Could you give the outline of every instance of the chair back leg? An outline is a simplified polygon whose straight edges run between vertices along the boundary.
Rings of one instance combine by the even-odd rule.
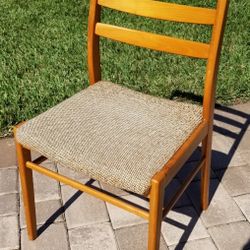
[[[164,188],[160,183],[156,182],[153,179],[152,183],[150,195],[150,201],[149,218],[148,239],[148,250],[158,250],[160,245],[161,226],[163,210],[163,206]]]
[[[205,158],[204,164],[201,169],[201,206],[202,210],[206,210],[208,208],[209,200],[209,188],[210,182],[211,162],[211,150],[212,138],[212,134],[210,131],[207,136],[203,139],[202,144],[202,156],[206,157]]]
[[[25,214],[27,226],[27,230],[28,236],[30,240],[34,240],[37,236],[36,221],[35,204],[34,199],[34,194],[33,181],[32,170],[26,167],[26,162],[31,160],[31,155],[30,150],[26,149],[20,144],[16,141],[17,160],[18,160],[19,171],[21,182],[22,191],[23,197],[23,201]]]

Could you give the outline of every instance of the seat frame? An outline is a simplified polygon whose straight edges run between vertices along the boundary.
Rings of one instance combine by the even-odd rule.
[[[127,43],[154,49],[156,45],[148,42],[142,43],[136,39],[137,33],[131,35],[131,39],[121,34],[124,32],[130,32],[130,30],[122,29],[115,30],[109,25],[101,25],[100,20],[101,5],[107,7],[111,7],[117,10],[123,10],[129,13],[166,20],[213,25],[212,35],[210,44],[206,47],[200,43],[202,49],[207,48],[207,54],[195,52],[195,44],[179,39],[168,40],[171,46],[167,49],[160,46],[158,50],[167,51],[167,52],[207,59],[206,75],[205,80],[203,106],[203,120],[194,130],[190,136],[163,167],[160,171],[155,174],[152,178],[150,192],[148,196],[149,202],[149,208],[148,210],[125,200],[106,191],[90,185],[81,183],[43,167],[39,164],[48,158],[41,156],[32,161],[31,158],[31,149],[22,145],[16,140],[16,149],[22,188],[24,206],[28,236],[30,240],[34,240],[37,236],[35,205],[32,171],[33,170],[101,199],[141,217],[149,221],[148,240],[148,250],[159,250],[161,223],[166,215],[179,199],[187,187],[199,171],[201,171],[201,209],[207,209],[209,202],[209,189],[211,158],[211,153],[212,133],[215,98],[216,81],[223,34],[228,6],[228,0],[218,0],[216,9],[211,9],[183,6],[175,4],[170,4],[153,1],[145,0],[138,1],[138,5],[133,4],[133,0],[91,0],[90,5],[88,31],[88,60],[90,84],[93,84],[101,80],[100,58],[99,47],[99,36],[101,35],[115,40],[122,41]],[[202,152],[200,161],[194,169],[190,173],[167,205],[163,205],[165,187],[166,187],[188,159],[201,142],[202,144]],[[14,134],[16,139],[16,129],[23,123],[21,123],[14,128]],[[154,34],[150,34],[145,36],[151,38],[156,38]],[[169,7],[172,11],[166,12],[164,7]],[[175,49],[175,44],[180,47]],[[184,15],[178,15],[181,11]],[[188,45],[188,53],[185,46]],[[141,9],[146,6],[144,10]]]

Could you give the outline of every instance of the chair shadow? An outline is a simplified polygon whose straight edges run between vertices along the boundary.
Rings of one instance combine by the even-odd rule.
[[[247,243],[246,241],[246,243],[243,247],[242,250],[249,250],[250,248],[250,237]]]
[[[213,127],[213,132],[223,136],[228,137],[233,141],[228,150],[227,153],[224,153],[216,150],[212,150],[212,171],[219,171],[219,175],[211,175],[211,179],[216,178],[220,181],[216,182],[211,182],[210,188],[209,201],[211,201],[217,189],[219,184],[225,173],[230,164],[230,163],[238,148],[242,139],[246,132],[250,123],[250,114],[240,111],[234,108],[216,104],[215,107],[215,112],[214,119],[215,123]],[[183,225],[178,222],[173,220],[166,217],[164,221],[180,228],[184,230],[184,232],[181,237],[175,248],[176,250],[180,250],[184,248],[186,243],[196,224],[201,214],[202,210],[201,209],[195,213],[199,213],[197,217],[191,217],[188,225]],[[182,92],[177,92],[173,93],[182,99],[188,98],[197,103],[202,103],[202,97],[188,93]],[[197,162],[201,155],[201,148],[199,147],[190,158],[187,163],[186,166],[184,165],[183,169],[188,167],[190,172],[193,169],[188,164]],[[250,238],[249,240],[242,249],[244,250],[250,248]],[[236,127],[238,132],[230,131],[230,127]],[[182,213],[188,216],[190,216],[188,211],[182,210]],[[177,212],[179,207],[177,206],[172,209]],[[188,174],[187,169],[184,172],[186,176]],[[195,199],[199,200],[200,196],[195,197]],[[223,125],[219,126],[216,122],[218,122]],[[222,127],[224,124],[230,126]],[[239,120],[244,120],[244,122],[240,122]],[[187,194],[185,191],[183,195]]]
[[[218,121],[227,125],[236,127],[241,131],[238,133],[236,133],[227,128],[216,125],[214,125],[213,130],[215,132],[226,137],[232,138],[234,140],[232,145],[227,153],[219,152],[221,151],[212,150],[212,164],[219,162],[219,167],[213,170],[220,170],[220,178],[212,176],[212,178],[216,178],[221,179],[226,171],[247,129],[250,123],[250,118],[249,114],[243,112],[230,107],[223,106],[216,103],[216,109],[219,113],[216,112],[214,116],[214,121]],[[190,210],[185,210],[185,205],[181,213],[182,213],[190,217],[189,225],[184,225],[181,223],[170,218],[165,217],[164,221],[170,224],[182,229],[184,232],[181,237],[175,249],[179,250],[184,248],[185,244],[193,230],[199,218],[202,211],[195,211],[199,215],[194,217],[190,214]],[[67,200],[65,204],[51,215],[44,224],[39,227],[38,232],[38,236],[42,234],[55,220],[69,208],[71,204],[77,200],[81,196],[83,192],[77,191],[71,198]],[[203,98],[189,93],[179,92],[175,92],[175,96],[177,94],[182,98],[186,98],[191,99],[196,102],[201,103]],[[199,147],[193,154],[188,161],[187,164],[198,161],[200,157],[201,153],[201,149]],[[219,181],[217,182],[213,182],[213,187],[210,186],[210,201],[211,201],[219,185]],[[179,211],[180,206],[176,205],[172,210],[176,212]],[[247,249],[249,247],[250,241],[246,243],[243,249]],[[171,187],[166,193],[167,194],[175,192]],[[89,180],[86,184],[92,186],[93,180]],[[134,194],[135,195],[144,200],[148,200],[147,198]],[[237,121],[242,118],[246,119],[244,123]],[[195,197],[196,199],[200,199],[200,197]],[[185,191],[183,195],[187,194]],[[169,197],[166,197],[167,200]],[[220,114],[222,113],[226,115]],[[183,168],[185,168],[185,164]],[[229,115],[230,117],[226,116]]]
[[[65,213],[66,209],[68,209],[71,205],[72,204],[81,196],[83,192],[79,190],[77,191],[76,191],[74,195],[73,195],[66,201],[64,205],[54,212],[38,229],[37,232],[38,237],[52,224],[55,222],[58,217],[64,213]],[[95,181],[91,179],[85,183],[86,185],[91,186],[91,184]]]

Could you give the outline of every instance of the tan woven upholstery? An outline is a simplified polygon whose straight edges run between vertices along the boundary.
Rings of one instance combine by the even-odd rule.
[[[196,105],[177,102],[163,99],[143,94],[109,82],[98,82],[24,124],[17,131],[17,138],[20,143],[43,154],[50,159],[64,166],[86,174],[90,177],[120,188],[128,190],[139,194],[146,195],[150,188],[150,181],[154,174],[159,171],[186,139],[193,130],[202,120],[202,108]]]

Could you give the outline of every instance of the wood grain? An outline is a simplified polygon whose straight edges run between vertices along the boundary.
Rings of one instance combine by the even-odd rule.
[[[147,0],[118,0],[120,1],[114,0],[98,0],[98,4],[102,6],[129,13],[142,16],[147,17],[164,20],[189,23],[210,25],[214,24],[216,11],[214,9],[195,7],[157,1]]]
[[[202,142],[202,153],[206,160],[204,166],[201,171],[201,205],[202,209],[207,209],[209,202],[209,190],[210,180],[211,158],[212,136],[215,99],[217,76],[222,45],[222,43],[227,13],[229,4],[229,0],[218,0],[217,5],[215,25],[213,26],[211,43],[206,71],[205,84],[204,90],[203,109],[203,115],[204,119],[208,122],[208,133],[206,137]]]
[[[123,201],[123,200],[110,195],[105,192],[106,191],[101,191],[97,189],[83,184],[72,179],[45,168],[33,162],[29,161],[28,163],[27,161],[27,167],[47,176],[59,181],[67,185],[69,185],[79,190],[87,193],[112,204],[130,212],[145,219],[149,219],[149,214],[146,210],[142,209],[137,206],[133,205],[129,202]]]
[[[88,55],[88,68],[89,78],[90,84],[93,84],[101,80],[100,56],[99,41],[99,36],[96,35],[94,31],[96,23],[100,20],[100,15],[101,7],[97,4],[97,0],[92,0],[90,3],[89,13],[88,24],[88,52],[87,57]]]
[[[101,36],[132,45],[138,46],[154,50],[177,54],[191,57],[207,59],[208,58],[209,50],[209,45],[204,43],[197,42],[180,39],[170,37],[151,33],[147,32],[129,29],[108,24],[100,23],[96,23],[95,33],[100,36]]]
[[[20,144],[18,142],[16,139],[16,130],[18,126],[17,125],[14,129],[14,133],[16,145],[17,156],[19,171],[21,183],[24,206],[24,209],[27,226],[28,239],[33,240],[37,237],[36,220],[35,204],[34,197],[34,190],[33,183],[32,170],[26,167],[26,162],[31,160],[31,154],[30,150],[25,148]]]

